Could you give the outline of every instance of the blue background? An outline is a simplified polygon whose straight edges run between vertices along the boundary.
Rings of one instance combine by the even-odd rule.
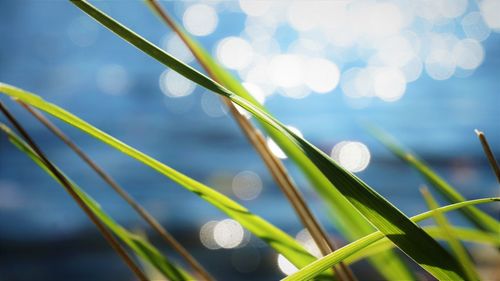
[[[252,170],[260,175],[264,184],[263,192],[259,199],[243,203],[250,209],[293,235],[302,228],[261,161],[229,116],[214,118],[206,115],[200,107],[201,96],[208,93],[198,87],[191,96],[179,99],[165,98],[158,86],[158,77],[166,68],[90,20],[69,2],[61,1],[0,1],[0,81],[29,90],[66,109],[108,133],[174,168],[231,196],[226,180],[242,170]],[[470,199],[498,195],[498,185],[487,163],[473,129],[478,128],[484,130],[497,156],[500,152],[499,108],[500,102],[500,35],[493,33],[484,43],[485,62],[469,77],[435,81],[423,74],[419,80],[408,85],[405,96],[393,104],[374,99],[367,108],[353,109],[348,105],[339,87],[327,95],[312,95],[300,101],[277,95],[269,98],[265,104],[277,118],[300,129],[308,140],[328,152],[335,143],[344,140],[363,141],[371,151],[372,159],[367,169],[358,175],[407,214],[412,215],[427,210],[417,188],[425,182],[412,170],[393,156],[360,126],[361,121],[368,120],[382,127],[418,154]],[[76,205],[60,187],[24,155],[15,149],[4,137],[0,137],[0,261],[0,280],[53,280],[63,277],[67,280],[106,279],[122,280],[131,278],[126,268],[99,236],[95,229]],[[282,275],[276,267],[272,251],[262,247],[260,264],[256,272],[240,274],[229,266],[231,253],[245,249],[209,251],[202,246],[198,238],[199,227],[209,220],[223,219],[224,215],[207,203],[157,173],[84,134],[58,121],[53,120],[187,246],[215,276],[228,280],[239,278],[277,279]],[[2,101],[14,112],[52,160],[99,202],[110,215],[131,228],[148,229],[140,219],[87,167],[61,143],[17,105],[2,96]],[[140,1],[98,3],[105,11],[154,43],[159,43],[162,37],[169,32]],[[113,96],[102,93],[96,85],[96,72],[106,64],[120,64],[128,71],[130,86],[124,95]],[[244,25],[242,13],[236,11],[226,11],[219,15],[219,27],[213,35],[199,39],[210,50],[221,37],[238,34]],[[97,41],[88,47],[78,47],[68,37],[67,28],[77,17],[96,25]],[[336,233],[325,215],[322,204],[289,160],[284,160],[315,211],[332,233]],[[489,205],[479,207],[498,217],[498,208]],[[175,2],[167,2],[165,6],[180,15]],[[455,214],[452,219],[463,226],[468,224]],[[287,40],[287,31],[283,30],[279,40]]]

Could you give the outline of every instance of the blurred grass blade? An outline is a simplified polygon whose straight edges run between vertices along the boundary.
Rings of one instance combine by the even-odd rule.
[[[340,231],[349,241],[353,241],[366,235],[371,233],[375,230],[333,186],[321,172],[295,144],[289,139],[276,132],[271,126],[264,122],[257,120],[263,129],[268,133],[290,158],[302,171],[306,176],[310,182],[312,187],[317,191],[325,202],[330,211],[330,217],[334,219],[336,225]],[[264,106],[257,102],[254,98],[231,73],[224,68],[204,49],[202,45],[162,10],[156,0],[146,0],[146,2],[152,9],[156,13],[177,33],[209,75],[216,81],[234,93],[245,98],[254,105],[267,112]],[[414,276],[405,263],[392,251],[370,257],[370,262],[379,270],[386,280],[413,280]],[[286,175],[277,175],[286,178]],[[268,156],[273,157],[272,153]],[[284,189],[288,188],[285,184]],[[391,267],[386,266],[390,263]],[[315,232],[310,231],[312,235]],[[259,153],[263,152],[258,149]],[[262,149],[266,149],[265,145]],[[291,188],[295,188],[292,184]],[[267,148],[267,153],[270,153]]]
[[[451,230],[452,234],[462,241],[470,242],[488,245],[495,247],[500,247],[500,237],[489,232],[485,232],[480,230],[456,227],[452,226]],[[375,254],[394,248],[394,244],[386,238],[384,238],[367,247],[361,251],[350,256],[343,261],[347,264],[351,264]],[[444,240],[446,239],[446,235],[440,227],[431,226],[427,226],[422,228],[435,239]]]
[[[474,263],[470,259],[469,255],[465,248],[457,238],[455,237],[451,226],[444,214],[437,210],[439,206],[427,188],[422,188],[421,192],[429,208],[432,212],[435,220],[437,224],[443,231],[445,235],[445,239],[448,243],[453,253],[458,260],[462,266],[467,276],[468,280],[479,280],[479,277],[476,271],[475,272]]]
[[[295,273],[283,279],[285,281],[297,281],[310,280],[328,268],[364,249],[370,245],[384,238],[384,234],[378,231],[357,240],[339,249],[333,253],[314,262]],[[438,208],[437,210],[444,213],[469,206],[474,205],[495,202],[500,202],[500,197],[494,197],[492,198],[486,198],[467,201],[462,202]],[[432,210],[412,217],[411,220],[416,223],[433,217]],[[444,279],[447,280],[456,280],[454,279]]]
[[[415,155],[408,151],[405,151],[401,146],[397,144],[397,141],[384,131],[372,125],[366,127],[373,135],[393,153],[420,173],[430,184],[433,187],[445,197],[449,202],[454,203],[465,201],[467,199],[442,178],[427,165]],[[461,210],[466,217],[475,225],[482,229],[494,233],[498,233],[500,228],[500,223],[490,216],[474,206],[470,206]]]
[[[178,60],[100,11],[85,1],[71,1],[79,8],[124,39],[138,48],[192,81],[220,95],[227,97],[262,121],[270,125],[285,137],[293,141],[321,171],[342,195],[373,225],[382,232],[406,254],[436,278],[442,280],[464,280],[464,274],[458,262],[430,236],[406,217],[403,213],[365,183],[354,175],[342,168],[324,153],[297,135],[268,114],[243,98],[238,96],[211,79]],[[62,119],[76,126],[82,125],[81,129],[85,131],[131,156],[135,155],[145,163],[163,173],[192,191],[197,192],[206,188],[206,194],[215,195],[215,191],[199,183],[194,189],[190,184],[193,180],[160,163],[156,160],[145,155],[104,134],[63,110],[45,102],[38,97],[19,90],[12,91],[12,87],[4,86],[0,87],[8,90],[8,94],[12,94],[26,102],[50,113],[62,113]],[[234,215],[235,211],[228,208],[228,204],[235,205],[232,201],[228,203],[228,199],[217,192],[217,196],[205,197],[213,204],[227,210],[226,213]],[[245,225],[250,229],[253,225]],[[242,212],[249,212],[245,208]],[[237,208],[243,208],[237,204]]]
[[[493,171],[496,177],[498,182],[500,183],[500,166],[499,166],[497,161],[483,132],[476,129],[475,132],[477,135],[480,141],[483,148],[484,152]]]
[[[244,227],[267,243],[296,266],[300,268],[308,264],[316,259],[296,241],[291,237],[276,227],[260,217],[251,213],[245,208],[233,200],[211,188],[179,172],[151,157],[129,146],[94,127],[63,109],[45,101],[40,97],[15,87],[6,84],[0,83],[0,92],[5,93],[14,98],[48,113],[58,118],[98,139],[121,152],[141,162],[176,182],[188,190],[196,194],[231,217],[236,220]]]
[[[18,103],[38,120],[48,129],[62,141],[72,150],[93,170],[122,198],[150,225],[152,229],[156,231],[164,241],[184,259],[192,268],[196,273],[206,281],[215,280],[188,251],[143,207],[130,195],[107,173],[100,167],[67,136],[55,125],[51,122],[40,112],[21,102]]]
[[[16,118],[0,100],[0,111],[8,120],[13,126],[22,136],[33,150],[39,157],[40,162],[42,162],[47,169],[61,184],[63,188],[83,212],[91,222],[95,225],[99,232],[112,248],[115,252],[122,260],[140,281],[145,281],[148,279],[137,264],[109,230],[98,218],[80,197],[77,192],[73,189],[71,184],[68,180],[48,159],[33,139]]]
[[[273,154],[267,145],[263,135],[254,127],[250,120],[241,114],[233,103],[225,97],[221,97],[222,101],[227,105],[233,117],[249,141],[254,147],[267,167],[276,183],[290,203],[304,227],[308,230],[323,256],[330,253],[338,247],[329,239],[328,235],[307,204],[302,194],[294,183],[282,162]],[[145,2],[150,9],[167,25],[177,34],[210,77],[224,86],[239,85],[239,87],[228,88],[233,91],[239,91],[242,93],[234,92],[240,95],[254,99],[236,79],[235,79],[211,57],[195,39],[191,37],[188,33],[169,16],[166,10],[162,8],[159,2],[155,0],[146,0]],[[339,280],[355,280],[354,274],[342,262],[338,268],[334,268],[336,274]],[[402,272],[398,278],[411,276],[411,274],[404,274]],[[394,274],[400,273],[397,268],[393,269]],[[351,213],[357,214],[353,209]]]
[[[137,256],[151,265],[166,277],[172,280],[193,280],[195,279],[183,270],[175,266],[152,245],[145,239],[128,231],[122,227],[106,214],[96,202],[80,188],[74,183],[66,177],[72,188],[102,223],[107,227],[134,252]],[[58,178],[56,177],[33,149],[5,125],[0,123],[0,130],[4,132],[8,137],[11,143],[15,145],[18,149],[26,154],[38,165],[53,178],[61,184]],[[56,167],[63,176],[65,175]]]

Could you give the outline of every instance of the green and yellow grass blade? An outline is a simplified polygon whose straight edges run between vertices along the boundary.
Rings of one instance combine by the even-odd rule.
[[[295,273],[283,279],[285,281],[297,281],[310,280],[325,270],[357,253],[376,242],[384,238],[384,233],[378,231],[357,240],[339,249],[333,253],[321,258]],[[439,211],[443,213],[463,208],[469,206],[500,201],[500,197],[494,197],[492,198],[487,198],[472,200],[445,206],[438,208]],[[411,220],[416,223],[433,217],[432,210],[412,217]],[[444,279],[447,280],[456,280],[454,279]]]
[[[418,156],[400,146],[394,138],[382,130],[372,125],[366,126],[375,138],[376,138],[394,154],[419,172],[429,183],[433,188],[441,194],[451,203],[458,203],[466,200],[467,199],[428,166],[424,161],[420,160]],[[492,217],[482,211],[474,206],[470,206],[461,210],[461,211],[473,224],[482,229],[498,234],[500,230],[500,223]]]
[[[334,219],[335,224],[340,231],[349,241],[353,241],[371,233],[375,230],[355,209],[341,193],[337,191],[329,181],[301,150],[297,148],[293,142],[288,138],[276,132],[271,126],[264,122],[259,122],[260,126],[268,133],[290,158],[301,170],[326,204],[329,210],[330,218]],[[174,31],[178,34],[209,74],[212,77],[222,85],[234,93],[246,99],[254,105],[264,111],[268,112],[266,108],[255,100],[254,98],[231,73],[221,66],[203,47],[196,39],[191,36],[177,23],[170,16],[159,14],[160,18],[167,21]],[[394,251],[388,251],[370,257],[370,261],[384,277],[387,280],[413,280],[414,276],[407,266]],[[155,7],[155,0],[146,0],[147,3],[155,13],[160,12]],[[391,264],[390,268],[387,264]]]
[[[442,280],[463,280],[465,276],[458,262],[432,238],[400,211],[374,190],[361,180],[342,168],[324,153],[294,133],[267,113],[254,105],[250,102],[228,90],[218,83],[178,60],[85,1],[71,1],[79,8],[128,42],[190,80],[218,94],[226,97],[254,115],[259,120],[269,125],[285,138],[290,139],[312,162],[345,198],[373,225],[382,232],[405,253],[436,278]],[[41,110],[47,103],[36,102]],[[145,164],[151,161],[147,159],[143,159]],[[220,202],[210,202],[214,205]]]
[[[471,260],[468,253],[465,248],[454,234],[451,226],[444,214],[437,210],[440,206],[438,204],[431,194],[426,188],[422,188],[421,192],[429,208],[432,212],[435,220],[437,224],[442,230],[445,235],[445,239],[449,245],[453,253],[458,260],[462,266],[469,280],[479,280],[479,277],[476,271],[475,272],[474,264]]]
[[[83,201],[97,217],[107,227],[141,259],[145,262],[152,266],[160,273],[170,280],[195,280],[192,276],[182,269],[171,263],[164,255],[145,239],[128,231],[117,223],[102,210],[98,203],[94,200],[72,181],[68,179],[72,188]],[[5,125],[0,123],[0,130],[6,134],[10,142],[27,155],[39,166],[54,179],[59,182],[56,176],[50,170],[31,147]],[[58,169],[63,176],[65,174]]]
[[[450,230],[452,234],[458,239],[462,241],[488,245],[494,247],[500,247],[500,237],[491,233],[475,229],[471,229],[452,226]],[[367,247],[361,251],[354,254],[343,260],[347,264],[351,264],[379,253],[394,248],[394,244],[386,238],[384,238]],[[440,240],[446,240],[447,236],[440,227],[432,226],[427,226],[422,228],[434,238]]]
[[[0,92],[5,93],[14,98],[48,113],[83,131],[123,153],[141,162],[171,179],[188,190],[196,194],[225,213],[230,217],[236,220],[244,227],[267,243],[278,252],[299,268],[303,267],[316,259],[295,240],[284,232],[260,217],[253,214],[241,205],[213,189],[177,171],[155,159],[127,145],[103,132],[68,112],[52,104],[45,101],[40,97],[15,87],[0,83]]]

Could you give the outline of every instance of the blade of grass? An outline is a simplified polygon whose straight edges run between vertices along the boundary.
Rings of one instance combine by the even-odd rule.
[[[89,218],[96,226],[100,232],[115,251],[136,276],[140,281],[146,281],[147,279],[143,272],[141,270],[135,263],[115,238],[101,222],[88,206],[78,195],[76,191],[72,188],[71,184],[48,160],[29,135],[15,118],[0,101],[0,110],[12,124],[21,134],[37,154],[41,163],[43,163],[47,168],[62,185],[65,189]]]
[[[398,144],[396,140],[387,133],[380,129],[372,125],[367,126],[368,131],[394,154],[419,172],[430,184],[433,187],[445,197],[449,202],[454,203],[465,201],[467,199],[435,172],[414,154],[408,151],[406,151]],[[493,233],[498,233],[500,228],[500,224],[493,218],[474,206],[470,206],[461,210],[464,215],[475,225],[481,229],[489,231]]]
[[[451,230],[452,234],[462,241],[472,242],[489,245],[495,247],[500,247],[500,237],[490,233],[475,229],[461,228],[452,226]],[[364,249],[350,256],[343,261],[347,264],[351,264],[378,253],[394,248],[394,244],[386,238],[384,238],[367,247]],[[430,235],[436,239],[442,240],[446,240],[446,235],[440,227],[431,226],[427,226],[422,228]]]
[[[310,280],[325,270],[337,263],[344,260],[354,254],[363,250],[370,245],[384,238],[384,233],[378,231],[361,238],[314,262],[295,273],[283,279],[285,281],[299,281]],[[466,201],[438,208],[437,210],[444,213],[469,206],[500,201],[500,197],[494,197],[492,198],[485,198]],[[433,217],[432,211],[428,211],[412,217],[411,220],[416,223]],[[455,279],[447,279],[451,281]]]
[[[484,152],[487,157],[489,163],[496,177],[498,182],[500,183],[500,167],[498,164],[486,138],[483,132],[476,129],[475,132],[477,135],[482,145]]]
[[[375,230],[332,185],[328,180],[301,151],[289,139],[278,134],[266,122],[260,122],[261,127],[269,134],[297,166],[301,169],[320,196],[326,203],[331,213],[330,217],[334,218],[339,230],[351,241],[373,232]],[[223,99],[229,107],[240,126],[261,156],[278,184],[297,211],[302,221],[324,254],[326,246],[322,246],[321,238],[329,242],[321,227],[315,226],[315,217],[307,214],[308,210],[307,205],[303,204],[302,196],[295,196],[293,192],[297,190],[280,160],[275,157],[269,150],[262,135],[254,128],[248,120],[239,114],[232,103],[227,103],[227,99]],[[145,0],[148,5],[179,36],[211,78],[236,94],[245,98],[256,106],[266,111],[265,107],[256,101],[252,95],[246,90],[236,78],[213,59],[211,55],[171,17],[162,9],[157,1],[151,0]],[[371,263],[378,269],[387,280],[413,280],[414,276],[407,267],[394,252],[387,252],[370,258]],[[343,268],[350,279],[354,278],[348,268]],[[335,249],[334,245],[329,245],[331,249]],[[388,263],[392,264],[391,268],[387,267]]]
[[[453,253],[460,263],[464,270],[467,276],[468,280],[479,280],[479,277],[477,273],[474,268],[474,263],[470,260],[468,252],[466,250],[459,240],[453,235],[452,227],[446,218],[445,215],[436,210],[440,207],[426,187],[421,188],[421,192],[430,210],[432,210],[434,218],[437,224],[443,231],[445,238],[449,245]]]
[[[253,214],[241,205],[213,189],[185,175],[149,156],[129,146],[94,127],[63,109],[56,106],[45,101],[40,97],[15,87],[6,84],[0,83],[0,92],[8,95],[25,103],[35,107],[58,118],[131,157],[159,172],[190,191],[196,194],[237,221],[244,227],[267,243],[278,252],[282,254],[291,262],[299,268],[303,267],[316,259],[294,239],[284,232],[260,217]]]
[[[222,101],[226,104],[240,128],[261,157],[271,173],[275,181],[289,201],[305,228],[308,230],[323,256],[331,252],[337,248],[329,238],[326,232],[314,215],[308,206],[303,196],[293,182],[283,164],[269,149],[262,134],[252,125],[250,121],[239,112],[231,101],[225,97],[221,97]],[[211,66],[217,63],[203,50],[199,44],[189,37],[182,27],[176,23],[160,5],[156,0],[146,0],[145,2],[150,9],[168,26],[178,35],[211,78],[225,86],[223,79],[219,79],[216,71],[212,70]],[[339,280],[355,280],[354,274],[342,262],[338,268],[334,268]]]
[[[146,262],[153,267],[160,273],[171,280],[195,280],[188,273],[170,263],[167,258],[160,253],[157,249],[146,240],[141,237],[130,232],[125,229],[118,224],[103,211],[97,203],[78,186],[64,175],[64,173],[54,166],[60,175],[62,175],[85,205],[86,204],[92,213],[119,238],[142,260]],[[38,165],[61,185],[63,184],[34,150],[6,126],[0,122],[0,130],[6,134],[12,144],[27,155]]]
[[[41,113],[22,102],[17,102],[38,120],[48,129],[69,147],[117,193],[121,197],[159,234],[161,238],[177,252],[194,270],[199,276],[205,280],[215,280],[201,265],[165,228],[144,208],[129,195],[116,181],[101,168],[68,137],[55,125],[46,118]]]
[[[344,169],[320,150],[290,130],[274,118],[243,98],[238,96],[211,79],[173,57],[85,1],[71,1],[78,7],[99,22],[133,45],[192,81],[220,95],[227,97],[262,121],[267,123],[279,132],[294,142],[296,146],[304,152],[336,188],[371,224],[381,231],[405,253],[437,279],[446,279],[463,280],[465,275],[457,261],[436,241],[415,224],[398,209],[365,183],[354,175]],[[161,163],[143,154],[139,157],[146,163],[152,164],[152,168],[156,168],[172,179],[179,179],[178,175],[172,174],[173,170],[166,166],[159,168]],[[138,152],[107,136],[104,141],[125,153],[132,152],[131,156]],[[39,106],[56,108],[37,97],[22,101],[29,103],[34,102]],[[76,118],[69,113],[58,108],[59,112],[64,112],[65,118]],[[89,124],[85,123],[85,127],[90,128]],[[94,129],[94,133],[102,132]],[[215,201],[213,205],[222,203]],[[18,90],[10,93],[20,93]],[[98,133],[93,136],[99,138]],[[207,187],[209,191],[214,191]]]

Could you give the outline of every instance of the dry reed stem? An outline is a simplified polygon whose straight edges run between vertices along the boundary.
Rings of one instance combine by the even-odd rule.
[[[226,98],[221,98],[229,109],[241,129],[259,154],[270,171],[274,179],[291,204],[303,224],[308,231],[320,250],[323,256],[327,255],[336,249],[335,245],[331,241],[328,236],[315,217],[305,201],[303,196],[293,182],[281,161],[274,156],[267,146],[261,133],[251,124],[249,120],[239,113],[234,104]],[[210,69],[192,48],[187,39],[174,21],[170,17],[164,9],[154,0],[146,0],[147,3],[157,14],[181,39],[189,49],[210,77],[217,82],[221,83]],[[344,263],[340,263],[339,266],[334,268],[335,272],[338,274],[339,280],[345,280],[352,281],[356,280],[352,272]]]
[[[148,280],[144,273],[141,270],[135,263],[129,255],[112,234],[99,220],[96,216],[77,194],[66,177],[56,168],[52,164],[31,137],[4,105],[0,101],[0,110],[18,131],[29,145],[35,152],[39,156],[41,160],[62,185],[65,189],[95,225],[107,241],[136,276],[139,280],[144,281]]]
[[[187,263],[194,269],[197,274],[205,280],[210,281],[214,279],[197,261],[160,223],[143,207],[130,196],[114,179],[101,168],[87,155],[67,136],[55,125],[46,118],[43,114],[24,103],[20,101],[17,102],[29,112],[67,145],[86,163],[117,193],[161,236],[174,250],[178,252],[180,256],[184,258]]]
[[[500,183],[500,168],[498,164],[486,138],[483,132],[476,129],[475,128],[475,133],[476,133],[482,145],[484,152],[487,157],[489,163],[496,177],[498,182]]]

